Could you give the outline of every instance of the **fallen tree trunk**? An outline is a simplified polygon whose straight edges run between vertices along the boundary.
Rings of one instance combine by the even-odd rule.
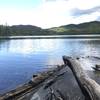
[[[68,68],[69,66],[72,71],[80,87],[80,90],[81,88],[83,95],[84,93],[85,99],[86,100],[100,100],[100,85],[97,83],[86,74],[81,66],[81,65],[78,60],[74,59],[70,58],[72,57],[63,56],[63,60],[66,66],[67,64]]]
[[[51,76],[55,76],[55,73],[59,71],[66,66],[63,65],[59,66],[59,65],[56,67],[41,73],[40,73],[36,75],[32,75],[36,77],[33,77],[33,79],[29,81],[30,82],[24,84],[21,86],[17,87],[17,88],[6,93],[2,95],[0,95],[0,100],[20,100],[18,98],[24,95],[25,95],[36,88],[38,87],[36,86],[39,86],[41,84],[47,79]]]

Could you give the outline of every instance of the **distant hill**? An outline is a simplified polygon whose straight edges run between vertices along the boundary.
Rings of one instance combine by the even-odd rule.
[[[15,26],[11,26],[10,29],[12,35],[33,35],[38,34],[36,35],[41,34],[42,34],[42,29],[39,27],[34,26],[30,25],[13,25]]]
[[[92,21],[94,22],[90,22],[79,24],[74,24],[66,25],[58,27],[50,28],[49,30],[56,32],[59,34],[84,34],[82,35],[87,34],[100,34],[100,22],[98,21]]]
[[[75,35],[80,34],[84,35],[85,34],[91,34],[89,35],[94,34],[100,34],[100,22],[98,21],[92,21],[94,22],[90,22],[79,24],[74,24],[66,25],[58,27],[51,28],[47,29],[42,29],[42,28],[30,25],[17,25],[9,26],[5,25],[4,27],[4,25],[0,25],[0,36],[12,36],[27,35],[69,35],[73,34]]]
[[[52,31],[46,30],[44,30],[39,27],[34,26],[30,25],[18,25],[8,26],[0,25],[0,36],[19,36],[22,35],[22,36],[26,35],[24,36],[29,35],[45,35],[52,34],[50,32]],[[52,33],[53,33],[54,32],[52,32]]]

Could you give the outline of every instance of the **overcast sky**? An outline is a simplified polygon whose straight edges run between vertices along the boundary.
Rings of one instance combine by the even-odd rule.
[[[37,26],[44,28],[56,27],[59,26],[69,24],[71,24],[76,23],[74,24],[80,23],[92,21],[96,20],[100,20],[100,0],[0,0],[0,24],[5,24],[7,21],[8,25],[15,25],[22,24],[24,25],[29,24]]]

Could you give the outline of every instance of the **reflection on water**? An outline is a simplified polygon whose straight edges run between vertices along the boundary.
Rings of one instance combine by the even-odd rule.
[[[18,40],[13,41],[12,40],[10,46],[12,47],[8,49],[10,50],[8,51],[16,53],[26,54],[29,53],[27,54],[36,53],[34,54],[38,53],[45,52],[50,52],[54,50],[54,52],[56,48],[59,48],[57,47],[58,45],[55,45],[55,41],[57,44],[59,44],[60,41],[56,41],[51,40],[47,41],[49,40],[45,40],[41,39],[43,40],[22,40],[18,42],[16,41]]]
[[[60,64],[62,63],[62,55],[73,56],[73,57],[80,56],[100,56],[100,44],[99,46],[100,40],[84,39],[46,39],[19,39],[15,40],[11,39],[13,40],[0,40],[0,92],[6,91],[12,88],[15,88],[15,86],[23,83],[29,80],[31,77],[33,73],[37,73],[39,71],[47,69],[47,68],[51,66],[47,66],[47,65]]]

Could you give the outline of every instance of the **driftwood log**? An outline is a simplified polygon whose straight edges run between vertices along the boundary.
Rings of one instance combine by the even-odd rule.
[[[33,75],[32,79],[33,77],[33,79],[29,81],[29,82],[24,84],[21,86],[17,87],[17,88],[6,93],[2,95],[0,95],[0,100],[20,100],[18,98],[25,95],[30,92],[32,91],[45,81],[47,79],[51,76],[55,76],[55,73],[59,71],[66,66],[63,65],[59,66],[59,65],[56,67],[51,69],[44,72],[40,73],[36,75]]]
[[[86,74],[81,66],[81,65],[78,60],[74,59],[70,58],[72,57],[63,56],[63,60],[65,65],[69,67],[70,67],[70,68],[72,71],[79,85],[81,90],[85,97],[85,100],[100,100],[100,85],[97,83]]]

